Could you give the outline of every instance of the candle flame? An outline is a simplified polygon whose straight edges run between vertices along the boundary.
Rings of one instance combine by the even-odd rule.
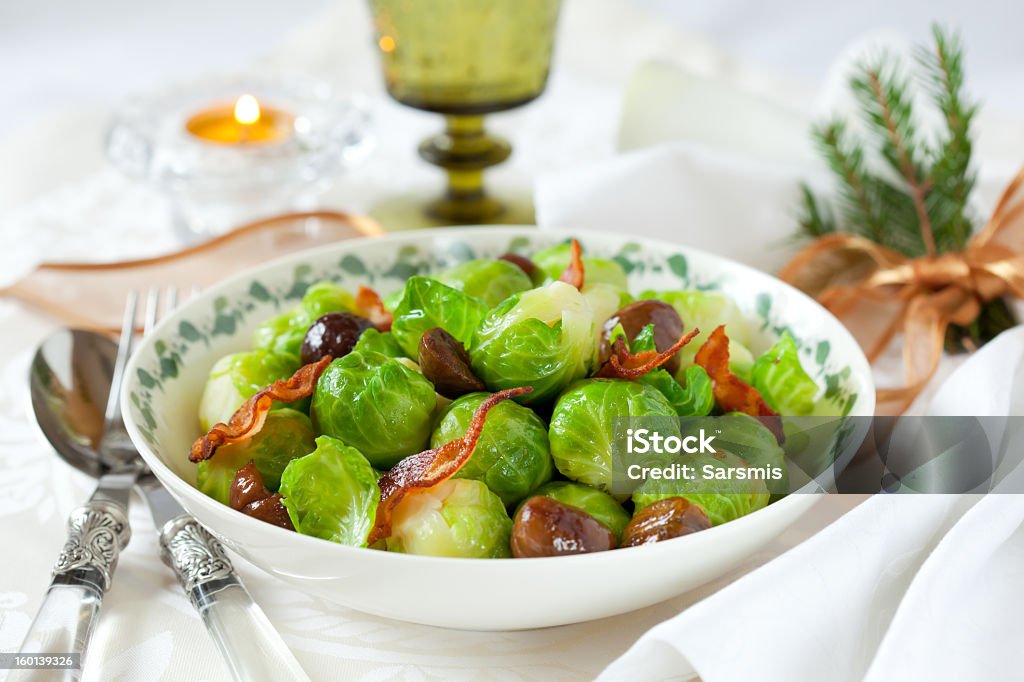
[[[238,123],[245,125],[250,125],[259,121],[261,114],[259,102],[252,94],[243,94],[237,99],[234,109],[234,117]]]
[[[379,38],[378,45],[382,52],[389,53],[393,52],[396,46],[396,41],[392,36],[384,35]]]

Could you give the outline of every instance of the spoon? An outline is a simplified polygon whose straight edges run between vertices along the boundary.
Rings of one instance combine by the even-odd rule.
[[[48,679],[80,679],[82,660],[105,593],[109,588],[120,552],[131,537],[127,514],[131,490],[142,467],[132,452],[130,443],[111,426],[122,423],[117,394],[111,387],[118,385],[130,351],[126,343],[117,344],[105,337],[79,330],[62,330],[50,336],[37,350],[30,368],[30,396],[40,429],[51,442],[62,441],[61,457],[71,465],[98,479],[96,489],[85,504],[73,510],[69,518],[67,539],[53,571],[50,587],[21,647],[21,653],[55,654],[70,665],[61,671],[49,671]],[[12,670],[9,680],[38,679],[40,671]],[[134,315],[135,299],[129,300]],[[131,334],[130,325],[122,338]]]
[[[102,335],[84,330],[62,330],[43,342],[31,366],[30,397],[39,427],[63,461],[92,476],[104,478],[129,466],[133,484],[138,473],[138,490],[146,499],[160,537],[163,561],[173,569],[237,680],[309,680],[292,654],[238,578],[220,543],[187,514],[147,469],[128,438],[118,411],[116,424],[111,424],[101,407],[105,405],[113,382],[119,345]]]

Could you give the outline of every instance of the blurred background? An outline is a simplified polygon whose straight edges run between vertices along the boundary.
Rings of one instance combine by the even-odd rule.
[[[827,114],[855,117],[846,81],[851,63],[880,44],[909,56],[913,45],[929,44],[933,22],[959,32],[966,48],[967,95],[983,104],[975,123],[975,161],[979,171],[977,215],[985,215],[1024,157],[1024,44],[1016,34],[1024,20],[1024,5],[990,0],[867,0],[839,5],[808,0],[691,2],[673,0],[564,0],[558,22],[550,77],[539,100],[486,116],[487,130],[512,142],[512,157],[485,172],[487,192],[510,207],[498,222],[617,230],[624,221],[643,222],[650,233],[718,252],[728,240],[705,224],[756,226],[765,243],[776,245],[791,237],[795,224],[795,193],[800,181],[823,174],[824,167],[809,138],[810,125]],[[191,241],[180,232],[179,205],[153,177],[141,182],[115,163],[105,145],[112,121],[132,97],[226,73],[277,77],[310,76],[366,103],[370,124],[358,126],[369,142],[315,187],[314,197],[300,207],[369,215],[389,230],[428,225],[423,208],[445,188],[445,174],[419,157],[417,146],[444,128],[440,115],[401,105],[386,92],[370,3],[364,0],[232,0],[142,4],[125,0],[13,2],[0,2],[0,249],[0,287],[15,280],[43,260],[119,260],[165,252]],[[637,154],[664,152],[673,145],[685,147],[686,176],[666,175],[656,190],[644,181],[658,166],[629,169]],[[771,271],[785,262],[784,251],[736,238],[728,255]],[[258,215],[221,220],[221,230],[281,211],[269,207]],[[631,187],[618,191],[622,171],[636,179]],[[748,197],[744,203],[719,200],[730,192]]]
[[[0,81],[4,88],[4,105],[0,112],[0,141],[10,141],[27,125],[69,107],[104,108],[128,94],[205,71],[245,69],[293,31],[329,9],[332,4],[363,4],[361,0],[291,0],[287,3],[264,0],[179,0],[173,3],[142,3],[126,0],[93,0],[87,4],[70,0],[8,0],[0,4]],[[917,41],[927,38],[929,22],[936,20],[961,29],[969,49],[972,89],[997,108],[1024,113],[1024,43],[1019,38],[1019,28],[1024,22],[1024,5],[997,0],[894,0],[824,3],[811,0],[778,0],[769,4],[752,0],[719,0],[710,4],[675,0],[627,0],[653,16],[724,51],[811,84],[820,83],[841,49],[864,32],[879,29],[896,30]]]
[[[0,4],[0,82],[4,92],[0,109],[0,159],[20,168],[16,181],[0,187],[0,209],[8,208],[79,175],[99,158],[100,139],[80,138],[83,157],[67,156],[59,167],[38,164],[32,129],[55,121],[71,129],[92,126],[125,96],[210,71],[248,70],[299,31],[318,24],[343,40],[372,41],[369,26],[329,26],[334,18],[365,14],[362,0],[291,0],[287,3],[264,0],[181,0],[171,3],[142,3],[132,0],[95,0],[85,3],[68,0],[6,0]],[[1024,24],[1024,4],[993,0],[862,0],[858,2],[824,3],[817,0],[682,2],[675,0],[623,0],[656,21],[672,27],[694,45],[704,45],[812,89],[824,82],[830,65],[849,42],[870,31],[888,30],[919,41],[927,37],[929,22],[936,20],[961,29],[968,47],[969,88],[995,111],[1024,117],[1024,42],[1019,39],[1019,27]],[[345,63],[319,64],[316,75],[382,93],[378,70],[359,73]],[[562,12],[607,13],[607,3],[569,0]],[[562,63],[556,51],[555,78]],[[604,43],[610,53],[622,47]],[[560,29],[564,32],[570,23],[563,19]],[[70,137],[61,144],[76,144]]]

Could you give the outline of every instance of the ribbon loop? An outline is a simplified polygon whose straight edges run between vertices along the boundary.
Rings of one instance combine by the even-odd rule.
[[[932,289],[939,289],[949,286],[954,286],[964,290],[972,290],[974,286],[971,269],[962,253],[947,253],[933,258],[928,257],[916,259],[910,263],[913,274],[913,279],[922,286]]]
[[[973,236],[962,251],[912,259],[857,235],[836,233],[820,237],[799,252],[780,273],[780,278],[808,292],[844,322],[859,339],[872,362],[888,346],[898,329],[902,331],[905,381],[904,387],[877,391],[879,414],[901,414],[932,378],[941,358],[944,339],[949,324],[968,325],[977,319],[984,303],[1006,296],[1024,297],[1024,168],[1005,189],[989,222]]]

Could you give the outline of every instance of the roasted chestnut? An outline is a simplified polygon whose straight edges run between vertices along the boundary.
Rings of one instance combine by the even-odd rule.
[[[605,551],[616,548],[615,536],[608,527],[581,509],[565,504],[547,496],[535,496],[525,501],[515,516],[511,537],[511,548],[513,556],[518,558],[535,557],[545,557]]]
[[[669,497],[657,501],[638,511],[623,532],[621,547],[626,547],[658,542],[704,530],[711,527],[711,522],[702,508],[681,497]]]
[[[375,327],[371,321],[363,317],[347,312],[335,312],[321,316],[308,329],[301,345],[301,360],[303,364],[309,364],[327,356],[338,358],[349,354],[364,331]]]
[[[609,318],[604,324],[600,352],[600,360],[602,364],[607,361],[611,354],[610,336],[617,325],[621,325],[629,341],[633,340],[647,325],[654,324],[654,340],[656,348],[659,352],[667,350],[680,339],[683,333],[683,323],[678,313],[672,305],[658,300],[638,300],[625,306]],[[673,376],[680,368],[680,359],[676,354],[662,366]]]
[[[282,502],[282,495],[275,493],[268,497],[249,504],[240,511],[261,521],[286,529],[294,531],[294,527],[286,509]]]
[[[499,256],[498,259],[506,261],[515,265],[521,269],[533,281],[538,273],[538,266],[529,258],[521,255],[509,252]]]
[[[436,391],[443,396],[453,399],[468,393],[486,390],[486,386],[472,371],[468,354],[462,343],[442,328],[436,327],[424,333],[419,341],[418,360],[422,374],[433,383]]]
[[[266,488],[262,476],[252,460],[238,470],[232,482],[229,495],[230,506],[234,509],[265,522],[290,530],[295,530],[286,509],[283,505],[281,494],[272,493]]]
[[[265,486],[262,476],[251,459],[247,464],[238,469],[232,482],[229,493],[230,506],[236,510],[240,510],[249,504],[270,496],[270,492]]]

